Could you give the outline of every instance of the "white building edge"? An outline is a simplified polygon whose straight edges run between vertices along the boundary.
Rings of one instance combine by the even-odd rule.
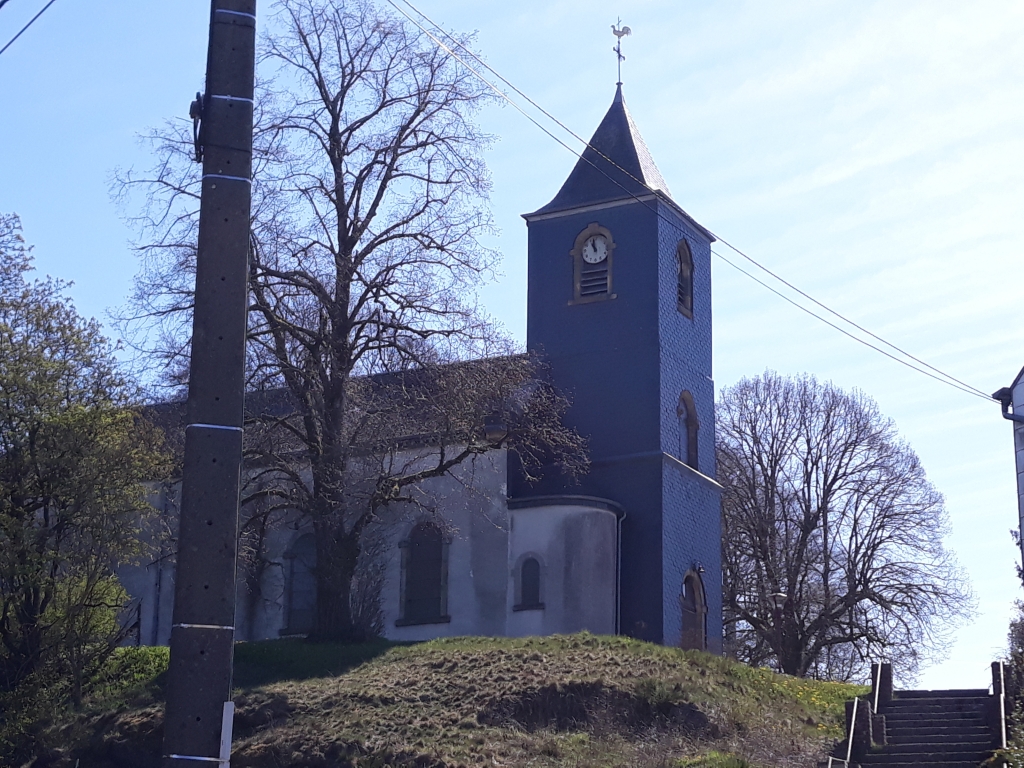
[[[380,606],[384,638],[409,641],[461,635],[522,636],[589,631],[608,635],[617,632],[619,527],[622,511],[612,501],[582,496],[535,497],[518,501],[507,499],[507,451],[496,450],[467,461],[450,476],[424,482],[422,503],[399,512],[377,529],[377,572],[381,575]],[[315,599],[315,544],[309,523],[298,515],[286,516],[266,533],[257,569],[239,561],[235,632],[236,640],[258,640],[306,634],[311,629]],[[167,645],[170,637],[175,568],[171,539],[147,563],[119,568],[119,577],[138,607],[137,642],[144,645]],[[178,485],[157,488],[152,498],[162,529],[176,529]]]
[[[1013,428],[1018,506],[1018,531],[1024,531],[1024,368],[1022,368],[1009,387],[1002,388],[993,394],[993,398],[999,401],[1002,407],[1003,417],[1013,422]],[[1024,558],[1024,538],[1021,542],[1022,558]]]

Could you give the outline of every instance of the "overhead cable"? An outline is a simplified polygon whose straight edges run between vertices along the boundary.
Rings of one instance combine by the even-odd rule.
[[[0,50],[0,54],[3,54],[28,28],[57,0],[49,0],[49,1],[13,38]]]
[[[920,368],[853,334],[797,302],[740,267],[717,251],[711,250],[717,257],[789,303],[857,342],[911,369],[968,394],[991,401],[991,396],[909,353],[823,303],[763,265],[716,233],[710,232],[716,239],[756,267],[829,313],[865,334],[925,368]],[[588,158],[568,145],[544,126],[448,46],[396,4],[393,0],[388,0],[389,4],[416,26],[437,45],[462,64],[469,71],[548,136],[579,158],[587,162],[635,200],[645,206],[666,223],[673,223],[658,210],[653,208]],[[408,0],[401,1],[442,33],[483,67],[553,122],[616,169],[654,193],[656,191],[594,147],[482,60],[475,52],[442,28]]]

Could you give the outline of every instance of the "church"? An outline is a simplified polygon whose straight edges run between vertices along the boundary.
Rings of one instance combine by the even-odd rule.
[[[716,481],[710,248],[714,238],[674,201],[627,108],[620,85],[590,144],[551,201],[524,217],[528,228],[528,292],[527,347],[547,361],[553,384],[571,400],[565,421],[588,440],[591,471],[574,485],[554,476],[528,486],[500,449],[425,487],[442,522],[422,516],[388,529],[379,545],[379,614],[384,637],[410,641],[461,635],[520,636],[578,632],[626,635],[658,643],[723,652],[720,489]],[[298,522],[271,532],[264,544],[267,564],[253,582],[240,577],[235,639],[252,640],[305,634],[311,626],[315,596],[313,535]],[[139,606],[138,635],[141,644],[169,643],[174,573],[173,558],[161,556],[149,564],[120,569],[122,581]],[[156,493],[156,507],[172,515],[173,488]]]

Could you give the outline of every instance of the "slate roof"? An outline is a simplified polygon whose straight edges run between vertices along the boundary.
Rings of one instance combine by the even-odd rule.
[[[626,106],[619,83],[613,102],[573,170],[551,202],[526,217],[592,204],[649,194],[654,189],[670,197],[668,186],[657,167]]]
[[[513,354],[361,377],[353,376],[352,385],[360,385],[357,402],[381,413],[382,423],[370,432],[377,440],[386,440],[388,444],[411,447],[432,442],[437,434],[443,433],[445,424],[438,424],[438,418],[447,423],[444,406],[432,410],[428,404],[452,402],[455,394],[447,389],[463,387],[466,399],[473,401],[473,392],[484,393],[478,402],[464,402],[469,410],[474,406],[486,410],[480,416],[481,429],[488,413],[519,408],[515,401],[521,389],[528,389],[531,380],[516,390],[510,401],[487,403],[487,387],[477,380],[502,376],[499,369],[505,364],[527,363],[530,358],[523,354]],[[289,389],[281,387],[246,391],[244,403],[247,439],[251,440],[272,439],[279,452],[291,442],[293,450],[303,450],[290,432],[272,427],[261,435],[252,422],[263,420],[270,426],[274,420],[300,414],[300,404]],[[184,452],[185,428],[188,421],[187,403],[182,401],[147,404],[141,409],[147,420],[163,431],[167,447],[180,462]]]

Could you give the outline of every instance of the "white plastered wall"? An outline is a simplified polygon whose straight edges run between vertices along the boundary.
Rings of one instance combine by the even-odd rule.
[[[614,634],[616,613],[617,518],[613,512],[599,506],[554,503],[549,505],[515,509],[510,512],[511,522],[508,558],[508,636],[561,634],[586,630],[598,634]],[[518,572],[524,559],[532,556],[539,560],[541,568],[540,598],[544,609],[514,610],[520,598],[518,591]]]

